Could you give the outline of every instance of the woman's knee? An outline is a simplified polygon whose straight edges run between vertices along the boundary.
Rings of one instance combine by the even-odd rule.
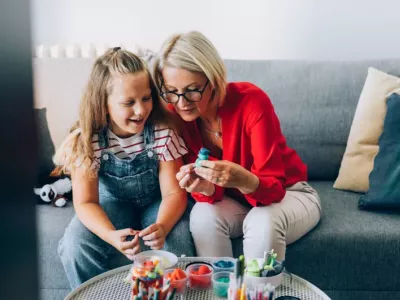
[[[218,212],[215,206],[211,204],[207,203],[196,203],[193,208],[190,215],[190,230],[193,235],[202,234],[210,234],[215,230],[217,223],[219,219]]]
[[[245,219],[243,224],[243,228],[244,236],[256,236],[264,239],[267,238],[273,238],[278,235],[284,236],[285,233],[283,221],[285,220],[280,220],[280,216],[277,213],[274,208],[270,207],[255,207],[250,210]]]

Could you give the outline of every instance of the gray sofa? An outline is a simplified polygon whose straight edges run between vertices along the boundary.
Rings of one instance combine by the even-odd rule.
[[[287,248],[287,270],[308,280],[323,290],[333,299],[350,300],[365,299],[400,299],[400,280],[396,279],[400,268],[399,252],[400,246],[400,216],[394,212],[380,211],[361,211],[356,207],[360,194],[336,190],[332,186],[338,172],[357,102],[367,74],[367,67],[372,66],[394,75],[400,75],[400,60],[336,62],[277,61],[242,61],[226,60],[229,81],[250,81],[264,89],[271,98],[281,122],[282,129],[290,146],[296,149],[308,166],[310,183],[319,193],[323,208],[323,216],[318,226],[306,236]],[[73,214],[73,206],[69,202],[66,208],[61,209],[43,205],[37,205],[39,249],[40,287],[42,299],[60,299],[68,293],[69,287],[56,251],[57,243]],[[43,73],[51,74],[52,82],[67,80],[63,63],[69,70],[70,76],[74,66],[80,81],[87,77],[92,60],[62,59],[62,62],[49,59],[45,61],[37,59],[34,64],[35,74],[40,80],[40,89],[47,84],[43,80]],[[235,250],[240,249],[240,245],[235,240]]]

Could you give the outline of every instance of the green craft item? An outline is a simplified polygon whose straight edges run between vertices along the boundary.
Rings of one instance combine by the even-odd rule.
[[[266,270],[272,270],[275,264],[276,259],[277,257],[277,253],[275,253],[273,249],[267,253],[267,258],[265,263],[264,264],[263,269]]]
[[[258,263],[256,259],[253,259],[247,262],[247,267],[246,271],[247,275],[255,277],[260,277],[260,271],[261,271],[259,267]]]

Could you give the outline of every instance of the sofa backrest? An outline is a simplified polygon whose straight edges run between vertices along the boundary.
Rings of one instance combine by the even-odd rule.
[[[400,76],[400,60],[368,61],[350,61],[346,62],[334,61],[253,61],[227,60],[226,63],[229,81],[249,81],[263,89],[270,97],[281,123],[282,130],[287,139],[288,145],[296,150],[308,166],[309,180],[332,180],[336,179],[346,144],[357,103],[367,75],[368,67],[374,67],[395,76]]]
[[[281,123],[282,130],[287,139],[288,145],[296,150],[308,166],[309,178],[313,180],[332,180],[336,178],[344,150],[358,99],[366,78],[368,66],[372,66],[394,75],[400,75],[400,60],[340,62],[279,61],[256,61],[226,60],[229,81],[249,81],[259,86],[270,96]],[[69,129],[78,118],[79,103],[95,58],[33,58],[35,105],[38,113],[39,137],[42,143],[41,152],[42,160],[49,161],[57,148],[68,133]],[[47,145],[49,140],[53,142],[52,146]]]

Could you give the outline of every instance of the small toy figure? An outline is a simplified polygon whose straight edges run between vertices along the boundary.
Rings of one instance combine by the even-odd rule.
[[[53,183],[44,185],[42,188],[34,188],[34,193],[40,196],[41,200],[46,203],[50,203],[56,207],[62,207],[66,205],[68,198],[64,195],[72,191],[72,184],[70,179],[67,177],[65,178],[59,179]]]
[[[195,165],[196,167],[200,167],[200,162],[203,160],[208,160],[210,152],[211,151],[205,148],[201,148],[198,154],[198,158],[196,160]]]
[[[263,269],[266,270],[271,270],[274,268],[277,255],[277,253],[275,253],[273,249],[272,250],[265,254],[264,252],[264,262]]]

